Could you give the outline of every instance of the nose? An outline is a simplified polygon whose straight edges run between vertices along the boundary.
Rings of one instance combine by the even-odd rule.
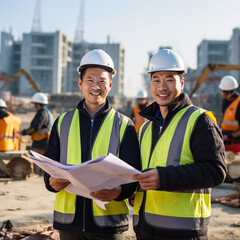
[[[93,87],[97,89],[101,89],[100,88],[99,82],[94,82]]]
[[[160,81],[158,85],[158,87],[160,90],[168,88],[167,87],[167,85],[165,81]]]

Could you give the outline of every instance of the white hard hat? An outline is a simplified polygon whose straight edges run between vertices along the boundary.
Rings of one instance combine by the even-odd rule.
[[[234,90],[238,88],[238,84],[236,79],[233,77],[229,75],[225,76],[221,79],[219,86],[220,89],[224,91],[229,91]]]
[[[137,94],[137,98],[142,99],[147,98],[147,92],[143,90],[140,90]]]
[[[168,49],[163,49],[159,51],[154,55],[152,57],[149,64],[149,68],[148,73],[151,73],[161,71],[171,71],[178,72],[187,73],[187,72],[184,67],[184,63],[182,58],[179,54],[172,50]]]
[[[112,58],[104,51],[100,49],[95,49],[91,51],[90,51],[84,55],[80,63],[80,65],[77,69],[78,73],[80,74],[83,69],[89,67],[99,67],[104,69],[112,73],[112,77],[114,77],[116,73],[116,71],[114,68],[114,64]]]
[[[6,102],[2,99],[0,99],[0,107],[4,108],[8,107],[6,105]]]
[[[46,94],[39,92],[41,93],[35,93],[32,98],[31,102],[34,103],[44,104],[48,104],[48,98]]]

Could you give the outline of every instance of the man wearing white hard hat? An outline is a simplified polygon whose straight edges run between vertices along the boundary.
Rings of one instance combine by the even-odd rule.
[[[221,125],[226,151],[233,151],[235,154],[240,155],[240,101],[240,97],[238,93],[237,94],[238,83],[236,79],[232,76],[228,75],[222,78],[219,85],[219,88],[223,97],[222,108],[223,119]]]
[[[112,59],[107,53],[100,49],[97,49],[87,52],[83,57],[77,70],[79,74],[78,85],[84,96],[83,100],[79,102],[76,108],[59,116],[54,123],[45,156],[55,160],[64,164],[76,165],[101,156],[106,155],[110,152],[129,164],[136,168],[140,169],[140,156],[138,142],[133,122],[127,117],[113,109],[107,99],[108,94],[114,82],[112,79],[116,73]],[[101,209],[95,202],[90,199],[80,196],[68,193],[64,189],[70,182],[64,179],[57,179],[45,174],[45,182],[47,189],[53,192],[57,192],[55,201],[54,214],[54,228],[60,230],[60,240],[89,239],[122,240],[124,231],[128,230],[128,218],[129,216],[127,203],[125,199],[132,195],[136,188],[136,183],[124,185],[111,189],[105,189],[91,193],[91,196],[99,200],[109,202],[106,206],[106,210]]]
[[[32,137],[32,150],[33,150],[41,154],[44,154],[50,134],[50,132],[53,122],[53,118],[51,113],[46,106],[48,103],[48,99],[47,95],[41,92],[34,94],[31,100],[31,102],[33,105],[36,112],[36,113],[33,119],[30,124],[29,128],[22,130],[22,135],[31,135]],[[35,170],[38,169],[37,166]]]
[[[147,92],[143,90],[139,90],[137,94],[137,105],[133,107],[132,117],[135,127],[137,134],[140,127],[146,120],[146,119],[139,115],[139,112],[151,104],[150,103],[148,100]]]
[[[183,239],[207,239],[207,228],[211,213],[211,203],[210,188],[219,185],[224,181],[226,174],[226,167],[224,161],[224,147],[221,135],[221,131],[215,121],[216,119],[212,113],[197,107],[192,104],[187,94],[183,92],[184,82],[183,76],[186,72],[182,57],[174,51],[167,49],[158,51],[151,59],[148,72],[151,76],[150,82],[152,98],[156,101],[139,113],[140,115],[148,119],[139,129],[139,139],[143,173],[134,176],[135,180],[138,180],[140,185],[135,196],[133,215],[133,223],[137,238],[142,240],[153,239],[166,239],[170,240]]]
[[[21,121],[18,117],[7,111],[7,107],[6,102],[2,99],[0,99],[0,151],[19,150],[20,148],[20,127]]]

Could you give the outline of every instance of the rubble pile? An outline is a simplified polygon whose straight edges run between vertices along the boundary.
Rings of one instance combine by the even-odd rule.
[[[31,240],[51,240],[49,239],[55,240],[59,240],[59,233],[55,230],[54,230],[52,226],[41,226],[41,224],[38,228],[28,229],[17,229],[19,228],[14,229],[12,223],[8,220],[4,222],[3,223],[1,228],[0,226],[0,239],[5,240]]]

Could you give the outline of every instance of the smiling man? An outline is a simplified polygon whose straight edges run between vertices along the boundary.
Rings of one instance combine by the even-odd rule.
[[[183,74],[186,73],[182,57],[174,51],[167,49],[158,51],[151,59],[148,73],[151,74],[151,93],[155,102],[139,113],[149,120],[139,128],[139,137],[143,174],[135,175],[135,179],[139,181],[140,186],[135,197],[133,217],[134,228],[138,240],[175,239],[207,239],[207,228],[211,211],[210,192],[210,188],[216,186],[224,181],[226,174],[226,167],[224,163],[224,147],[221,132],[215,121],[215,117],[212,113],[194,106],[186,94],[182,92],[184,85],[184,79]]]
[[[113,83],[112,79],[116,73],[112,59],[107,53],[100,49],[96,49],[84,55],[77,70],[80,75],[78,81],[78,85],[84,96],[76,108],[59,116],[55,122],[51,133],[48,146],[45,155],[61,163],[74,165],[111,153],[118,156],[124,161],[136,168],[140,170],[140,155],[138,142],[133,122],[128,118],[111,107],[107,97]],[[57,192],[56,197],[54,211],[54,228],[60,229],[60,240],[122,240],[124,231],[128,230],[128,208],[126,198],[130,197],[136,189],[137,183],[118,186],[114,189],[105,189],[91,193],[93,197],[99,200],[110,202],[106,205],[106,210],[99,208],[92,200],[66,192],[64,189],[69,183],[66,179],[57,179],[45,174],[45,182],[47,189],[53,192]]]

